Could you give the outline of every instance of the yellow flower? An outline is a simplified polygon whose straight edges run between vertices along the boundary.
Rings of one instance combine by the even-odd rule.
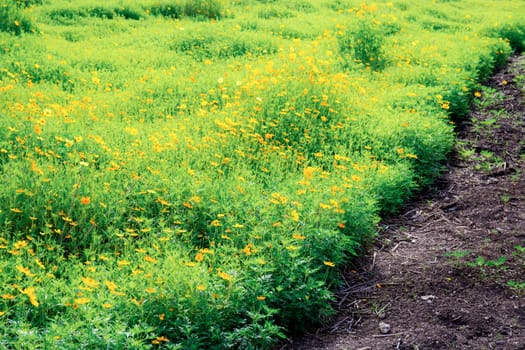
[[[306,238],[306,236],[298,234],[299,233],[295,233],[291,236],[295,239],[301,240],[305,240]]]
[[[272,193],[271,196],[270,202],[274,204],[286,204],[288,200],[287,198],[279,193]]]
[[[195,203],[200,203],[202,200],[202,198],[198,196],[193,196],[190,198],[190,202],[191,201]]]
[[[20,265],[17,265],[16,268],[18,271],[24,274],[29,277],[33,277],[35,275],[31,273],[29,269]]]
[[[213,220],[210,225],[214,227],[218,227],[222,226],[222,225],[219,220]]]
[[[116,291],[117,287],[118,286],[114,283],[110,281],[105,281],[105,284],[110,291],[111,294],[116,295],[123,296],[124,294],[124,293]]]
[[[207,289],[206,288],[204,285],[197,285],[196,289],[199,291],[203,291]]]
[[[28,245],[28,242],[24,240],[20,240],[22,241],[18,241],[14,244],[14,248],[16,249],[20,249],[23,248]]]
[[[218,276],[223,279],[228,281],[232,281],[232,276],[226,273],[220,271],[219,273],[218,271]]]
[[[74,304],[79,305],[86,304],[90,302],[91,300],[89,298],[81,297],[83,298],[78,298],[74,299]]]
[[[243,251],[247,256],[251,255],[254,251],[251,244],[247,244],[243,249]]]
[[[144,258],[145,261],[152,263],[156,263],[158,261],[152,257],[148,255],[147,254]]]
[[[41,269],[45,269],[45,265],[37,258],[36,257],[35,262]]]
[[[119,260],[117,263],[119,267],[121,267],[126,266],[132,264],[129,261],[125,260]]]
[[[30,302],[33,306],[38,307],[39,305],[35,293],[35,288],[33,287],[29,287],[22,290],[21,289],[21,293],[26,295],[27,296],[28,296]]]
[[[266,297],[261,295],[256,297],[258,299],[256,300],[262,301],[266,299]]]
[[[157,292],[155,288],[150,287],[146,289],[146,292],[152,294],[153,294]]]
[[[100,283],[91,278],[87,277],[81,277],[82,282],[84,283],[86,287],[96,289],[94,288],[98,288],[99,284]]]
[[[330,267],[335,267],[335,264],[333,262],[329,261],[324,261],[323,264]]]

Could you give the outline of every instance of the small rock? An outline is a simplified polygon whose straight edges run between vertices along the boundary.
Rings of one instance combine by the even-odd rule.
[[[383,334],[387,334],[391,331],[391,327],[388,323],[382,322],[380,322],[379,325],[379,329],[382,335]]]
[[[426,296],[421,296],[421,299],[428,302],[428,303],[432,303],[433,299],[436,299],[437,297],[433,295],[424,295]]]

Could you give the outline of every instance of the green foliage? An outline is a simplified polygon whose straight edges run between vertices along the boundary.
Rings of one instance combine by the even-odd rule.
[[[258,17],[263,19],[282,18],[290,18],[295,16],[295,14],[291,11],[284,8],[275,7],[271,6],[273,7],[269,7],[259,10],[257,14]]]
[[[500,38],[507,40],[512,48],[516,53],[522,53],[525,49],[525,43],[524,39],[525,33],[525,25],[520,22],[515,23],[509,23],[501,25],[487,29],[487,34],[495,37]]]
[[[4,0],[0,2],[0,32],[5,32],[12,33],[17,35],[21,35],[23,33],[31,33],[36,31],[35,27],[31,20],[19,7],[22,7],[23,4],[18,2],[14,2],[10,0]]]
[[[225,17],[225,8],[222,0],[197,0],[193,1],[181,0],[176,1],[168,1],[156,2],[145,7],[146,11],[156,16],[161,16],[171,18],[191,17],[199,19],[219,19]]]
[[[272,54],[276,52],[278,47],[274,41],[266,36],[248,33],[230,35],[232,34],[215,33],[211,31],[192,31],[180,33],[175,37],[171,43],[171,47],[174,51],[185,54],[200,62],[206,59],[220,59],[247,56],[253,57]]]
[[[339,49],[346,66],[352,66],[353,62],[359,63],[376,71],[379,71],[385,68],[386,60],[386,55],[383,47],[384,43],[384,36],[377,26],[368,22],[367,20],[360,20],[356,29],[346,31],[339,39]]]
[[[210,19],[219,19],[224,16],[224,7],[221,0],[195,0],[191,1],[183,1],[183,12],[186,16],[193,17],[204,17]]]
[[[44,2],[41,0],[12,0],[17,7],[21,8],[25,8],[37,5],[40,5]]]
[[[319,325],[330,317],[333,292],[340,284],[339,267],[368,249],[380,215],[394,213],[413,192],[432,182],[451,147],[453,134],[450,118],[466,112],[479,83],[508,58],[511,48],[506,40],[494,38],[485,18],[503,18],[524,8],[519,4],[495,12],[489,0],[466,17],[463,11],[446,3],[399,2],[368,5],[345,1],[230,1],[170,1],[142,0],[132,5],[116,0],[106,2],[51,0],[38,5],[8,7],[10,14],[29,16],[44,29],[38,36],[0,33],[0,177],[0,347],[19,348],[111,348],[216,349],[237,348],[270,349],[285,335]],[[426,21],[448,24],[453,30],[423,29]],[[486,271],[504,268],[504,261],[482,262]]]
[[[287,1],[286,3],[286,7],[292,10],[293,10],[306,13],[312,13],[316,11],[317,9],[315,5],[310,2],[306,0],[293,0],[291,1]]]
[[[138,20],[143,18],[144,14],[141,10],[128,6],[111,7],[101,6],[90,6],[86,7],[79,7],[77,8],[73,7],[55,8],[49,11],[48,15],[51,20],[57,23],[65,25],[73,25],[80,19],[87,18],[114,19],[118,17],[121,17],[125,19]]]
[[[183,8],[181,4],[172,2],[167,2],[165,3],[157,3],[153,4],[146,8],[147,12],[155,16],[161,16],[169,18],[175,18],[173,19],[179,18],[183,16]]]
[[[349,0],[331,0],[331,1],[327,3],[327,7],[335,11],[342,11],[350,9],[355,5]]]

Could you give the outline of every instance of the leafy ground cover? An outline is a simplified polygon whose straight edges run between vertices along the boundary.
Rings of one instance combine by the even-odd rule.
[[[470,118],[462,124],[447,173],[438,181],[439,186],[409,203],[403,215],[384,220],[380,225],[382,234],[378,237],[375,248],[360,268],[348,269],[345,277],[347,284],[340,289],[337,304],[341,313],[315,335],[289,340],[281,349],[491,349],[522,350],[525,343],[525,280],[524,232],[523,227],[525,209],[524,142],[522,137],[525,126],[525,87],[524,83],[525,61],[524,56],[514,56],[509,62],[508,66],[496,74],[476,95]],[[382,321],[390,326],[389,331],[382,335],[379,325]]]
[[[453,143],[453,124],[465,116],[481,82],[515,50],[522,50],[525,30],[518,16],[524,5],[516,2],[504,8],[496,1],[446,1],[425,5],[415,1],[366,3],[346,1],[131,1],[0,1],[0,171],[3,185],[0,189],[0,289],[0,345],[11,348],[167,348],[176,349],[269,348],[286,334],[314,326],[331,314],[332,291],[342,282],[337,269],[360,253],[371,242],[380,215],[393,213],[410,195],[436,178]]]

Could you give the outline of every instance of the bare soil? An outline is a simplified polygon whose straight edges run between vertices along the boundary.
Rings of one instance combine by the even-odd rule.
[[[280,349],[299,350],[454,349],[491,349],[512,350],[525,349],[525,284],[520,288],[513,288],[508,284],[525,282],[525,252],[519,253],[519,247],[525,246],[525,57],[513,57],[506,68],[496,74],[488,83],[481,97],[477,98],[470,118],[458,127],[458,141],[446,173],[437,183],[435,188],[409,204],[401,216],[383,221],[374,249],[359,267],[348,267],[344,274],[346,285],[339,291],[336,306],[339,314],[329,324],[312,334],[289,340]],[[380,322],[386,323],[391,329],[380,331]]]

